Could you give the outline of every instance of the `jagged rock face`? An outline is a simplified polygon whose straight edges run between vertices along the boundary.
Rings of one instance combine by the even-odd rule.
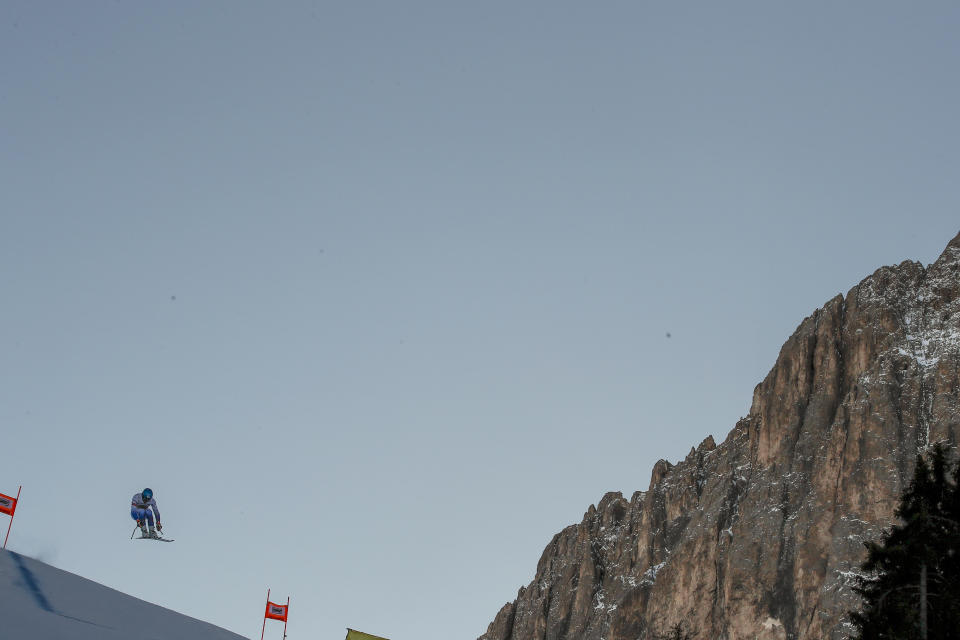
[[[636,492],[628,502],[620,493],[609,493],[576,524],[557,534],[542,554],[534,580],[498,613],[481,640],[639,640],[683,621],[697,638],[728,640],[808,640],[846,637],[845,612],[857,604],[851,581],[865,555],[863,541],[878,539],[881,530],[893,523],[897,498],[912,476],[916,455],[933,442],[944,441],[955,447],[960,439],[960,234],[927,270],[915,261],[881,269],[804,320],[782,348],[775,366],[754,392],[751,410],[717,447],[710,436],[676,466],[661,460],[654,468],[648,492]]]

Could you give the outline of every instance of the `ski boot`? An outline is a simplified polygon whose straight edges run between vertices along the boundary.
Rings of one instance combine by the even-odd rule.
[[[141,537],[145,537],[144,538],[149,536],[147,527],[145,522],[138,520],[137,523],[140,529],[141,533]]]
[[[146,537],[153,538],[158,538],[159,536],[156,531],[153,525],[150,525],[149,528],[148,536]]]

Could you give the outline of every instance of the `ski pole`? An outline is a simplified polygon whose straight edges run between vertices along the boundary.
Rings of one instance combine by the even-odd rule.
[[[135,527],[132,533],[131,534],[130,539],[134,539],[133,538],[136,532],[139,527],[139,525],[135,525]]]

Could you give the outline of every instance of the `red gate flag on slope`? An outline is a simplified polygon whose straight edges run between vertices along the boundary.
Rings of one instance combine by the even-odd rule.
[[[279,620],[284,622],[284,627],[283,638],[286,638],[287,623],[289,608],[289,596],[286,605],[277,604],[270,601],[270,590],[268,587],[266,606],[261,635],[261,640],[264,638],[265,628],[267,619]]]
[[[287,621],[288,609],[288,605],[282,605],[274,603],[268,601],[266,607],[265,618],[283,621]]]
[[[16,509],[22,487],[22,485],[18,490],[16,498],[4,494],[0,494],[0,513],[5,514],[10,516],[10,522],[8,526],[8,530],[2,548],[5,549],[12,526],[12,522]]]
[[[12,497],[4,494],[0,494],[0,513],[6,514],[12,517],[16,509],[17,498]]]

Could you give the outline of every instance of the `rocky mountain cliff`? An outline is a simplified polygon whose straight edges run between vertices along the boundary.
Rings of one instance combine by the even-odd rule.
[[[754,390],[752,407],[718,447],[710,436],[675,465],[662,460],[655,465],[648,490],[626,499],[619,493],[609,493],[587,511],[581,523],[560,531],[544,550],[533,581],[501,609],[480,640],[639,640],[683,621],[699,640],[804,640],[846,638],[845,612],[857,603],[851,580],[865,556],[863,541],[878,539],[881,530],[894,522],[893,511],[902,490],[911,478],[916,455],[934,441],[945,441],[955,447],[960,439],[960,234],[928,269],[911,261],[879,269],[844,296],[837,296],[803,321],[782,348],[774,368]]]

